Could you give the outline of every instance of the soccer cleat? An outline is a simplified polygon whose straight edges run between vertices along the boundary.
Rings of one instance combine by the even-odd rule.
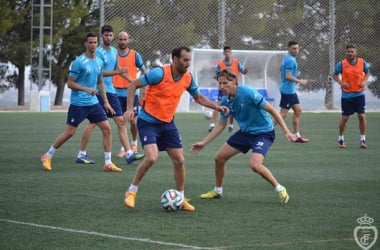
[[[213,190],[212,190],[208,192],[200,195],[200,198],[203,199],[207,199],[222,198],[222,193],[218,193]]]
[[[289,199],[289,196],[287,192],[285,187],[281,187],[283,188],[278,192],[280,201],[280,203],[284,203],[282,204],[288,203]]]
[[[121,158],[124,158],[126,153],[124,149],[122,148],[119,152],[117,156]]]
[[[104,165],[103,169],[105,173],[106,172],[122,172],[122,169],[117,167],[114,163],[112,163]]]
[[[367,146],[364,140],[362,141],[360,141],[360,148],[367,148]]]
[[[187,211],[195,211],[195,207],[189,203],[189,199],[187,199],[185,198],[181,209]]]
[[[298,137],[297,137],[295,142],[298,143],[306,143],[310,141],[309,139],[302,136]]]
[[[143,154],[137,154],[133,153],[131,156],[126,158],[127,165],[128,164],[130,164],[135,161],[138,160],[142,159],[144,156]]]
[[[138,193],[131,191],[129,191],[125,193],[124,203],[128,208],[132,208],[132,210],[135,206],[135,201],[137,194]]]
[[[41,158],[42,165],[44,169],[44,170],[49,171],[53,170],[52,169],[51,164],[52,157],[49,157],[45,155],[42,155]]]
[[[338,145],[339,148],[346,148],[346,146],[343,140],[339,140]]]
[[[137,146],[138,145],[133,145],[132,144],[131,149],[133,152],[133,153],[137,154],[138,151]]]
[[[76,163],[81,164],[93,164],[96,162],[94,161],[87,155],[80,155],[80,156],[76,158]]]
[[[214,126],[215,125],[210,125],[208,131],[209,132],[211,132],[213,130]]]

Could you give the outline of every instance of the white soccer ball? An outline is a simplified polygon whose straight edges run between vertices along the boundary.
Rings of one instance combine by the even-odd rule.
[[[169,189],[165,191],[164,191],[161,196],[161,205],[165,210],[170,211],[176,211],[180,210],[183,204],[184,200],[184,198],[178,190],[173,189]]]
[[[208,110],[204,111],[205,120],[206,119],[208,120],[212,118],[213,111],[209,110]]]

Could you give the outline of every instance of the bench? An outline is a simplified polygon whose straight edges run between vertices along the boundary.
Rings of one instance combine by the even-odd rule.
[[[267,101],[272,103],[273,101],[274,103],[274,98],[268,96],[267,89],[256,89]]]

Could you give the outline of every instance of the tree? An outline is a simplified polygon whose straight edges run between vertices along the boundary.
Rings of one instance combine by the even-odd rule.
[[[93,1],[67,0],[53,0],[53,11],[53,29],[52,60],[54,61],[52,73],[53,84],[57,84],[57,96],[55,102],[56,105],[60,105],[62,101],[63,92],[65,84],[65,74],[62,72],[67,72],[70,63],[79,52],[83,50],[83,38],[86,32],[98,26],[98,12],[91,13]],[[33,51],[37,52],[38,44],[38,37],[36,36],[34,41],[30,41],[31,39],[30,27],[31,27],[32,4],[38,4],[30,0],[1,0],[6,8],[0,10],[6,14],[8,9],[12,10],[10,20],[12,21],[10,27],[0,35],[0,42],[1,46],[0,55],[0,61],[8,61],[15,65],[18,70],[17,76],[8,79],[8,85],[18,88],[18,105],[24,105],[25,81],[24,77],[26,65],[30,64],[30,43],[32,43]],[[39,11],[35,11],[33,18],[36,24],[39,20]],[[46,20],[50,19],[50,12],[45,12]],[[33,54],[33,58],[36,58],[37,54]],[[46,63],[47,58],[44,58],[44,63]],[[4,19],[4,25],[8,19]],[[46,33],[44,39],[48,39]],[[31,80],[35,79],[33,75]]]

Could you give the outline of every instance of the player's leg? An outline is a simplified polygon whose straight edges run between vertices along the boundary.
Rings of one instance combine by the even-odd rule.
[[[57,136],[53,143],[47,152],[41,156],[41,160],[43,168],[48,171],[51,171],[52,167],[51,166],[51,161],[53,156],[58,148],[60,147],[75,134],[78,126],[87,116],[89,108],[87,107],[82,107],[78,106],[70,105],[66,121],[67,126],[64,132]]]
[[[131,184],[125,194],[124,203],[127,207],[131,208],[135,208],[135,201],[137,194],[138,190],[138,186],[141,181],[145,175],[148,171],[158,159],[158,153],[159,151],[157,143],[157,139],[159,132],[158,127],[150,124],[150,123],[140,119],[137,124],[138,126],[139,138],[146,138],[146,140],[139,140],[144,150],[144,154],[145,156],[139,164],[136,170]]]
[[[235,142],[237,142],[240,144],[244,144],[244,139],[240,136],[242,132],[237,132],[229,138],[227,142],[223,144],[214,157],[214,162],[215,166],[214,170],[215,174],[215,184],[214,189],[206,193],[200,195],[200,198],[205,199],[221,198],[222,196],[223,190],[224,178],[226,170],[226,163],[231,157],[243,151],[239,147]]]
[[[95,123],[91,123],[89,122],[84,129],[83,133],[81,138],[80,149],[77,155],[76,162],[77,163],[90,164],[94,164],[95,162],[88,156],[86,151],[89,140],[96,125]]]

